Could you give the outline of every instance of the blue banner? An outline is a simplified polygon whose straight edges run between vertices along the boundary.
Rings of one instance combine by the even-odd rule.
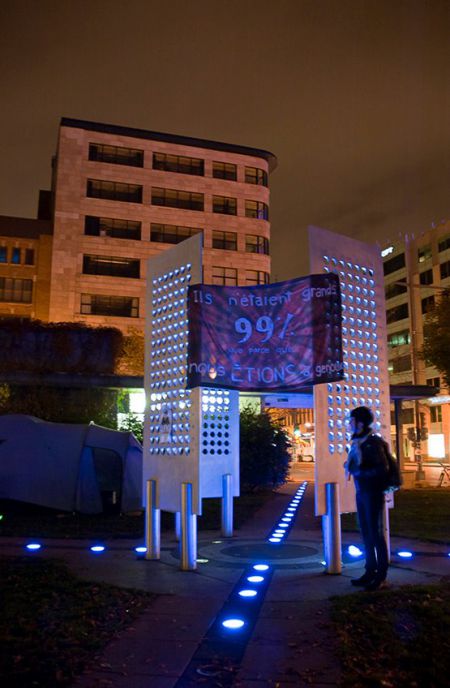
[[[319,274],[265,286],[243,287],[226,287],[200,284],[190,286],[188,296],[189,338],[187,387],[205,386],[235,389],[246,391],[294,390],[321,383],[343,379],[343,367],[341,329],[341,301],[338,275],[332,274]]]

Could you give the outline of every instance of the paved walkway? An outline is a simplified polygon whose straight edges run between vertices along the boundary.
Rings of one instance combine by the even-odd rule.
[[[166,533],[159,562],[136,560],[133,549],[137,541],[112,541],[105,553],[95,556],[87,549],[85,541],[49,541],[42,555],[64,558],[75,572],[84,578],[158,593],[158,597],[146,612],[108,645],[101,657],[73,684],[73,688],[186,688],[190,686],[230,686],[256,688],[271,686],[291,688],[311,685],[317,688],[336,685],[339,678],[339,664],[333,653],[334,644],[329,623],[330,596],[350,593],[364,595],[350,586],[350,578],[362,573],[362,564],[345,555],[342,575],[327,575],[323,573],[320,519],[313,517],[313,486],[309,485],[286,543],[270,549],[264,541],[284,510],[298,486],[297,482],[290,482],[232,538],[225,540],[212,531],[199,533],[198,554],[200,562],[196,572],[181,572],[179,568],[178,547],[174,538]],[[236,672],[232,674],[229,666],[220,666],[206,655],[193,674],[186,671],[209,629],[245,570],[268,551],[278,552],[277,556],[267,560],[274,572],[254,627]],[[450,572],[450,558],[435,556],[446,547],[392,538],[392,562],[389,574],[389,585],[435,582]],[[343,553],[350,544],[360,544],[359,534],[343,534]],[[2,551],[15,552],[20,541],[4,538],[1,545]],[[409,560],[402,560],[396,552],[406,548],[422,553]]]

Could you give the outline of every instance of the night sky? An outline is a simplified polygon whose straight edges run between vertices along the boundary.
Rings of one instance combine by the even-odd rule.
[[[399,233],[417,233],[450,216],[450,0],[140,0],[2,0],[0,7],[0,129],[2,154],[0,160],[0,214],[35,217],[39,188],[49,188],[51,155],[55,152],[58,122],[64,116],[248,145],[269,150],[278,157],[278,168],[271,177],[272,276],[275,281],[307,273],[303,238],[310,223],[365,240],[395,240]]]

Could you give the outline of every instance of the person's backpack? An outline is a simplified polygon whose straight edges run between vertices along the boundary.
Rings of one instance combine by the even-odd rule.
[[[387,471],[385,485],[385,493],[392,492],[398,490],[401,486],[403,481],[401,475],[398,462],[391,453],[387,444],[383,441],[387,463]]]

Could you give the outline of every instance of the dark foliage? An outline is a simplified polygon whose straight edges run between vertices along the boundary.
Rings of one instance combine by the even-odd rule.
[[[119,329],[111,327],[91,327],[82,323],[46,323],[36,320],[0,317],[0,350],[2,354],[0,361],[0,371],[43,373],[58,373],[113,374],[123,346],[123,335]]]
[[[362,593],[332,598],[332,615],[343,672],[341,684],[344,688],[383,687],[387,688],[410,687],[445,688],[448,684],[450,669],[450,581],[448,578],[435,585],[405,586],[391,591],[387,590],[368,594]]]
[[[117,391],[112,389],[104,388],[94,388],[75,389],[71,388],[29,385],[5,385],[0,385],[0,414],[19,414],[30,415],[50,422],[73,423],[87,423],[91,421],[108,428],[116,429]]]
[[[240,476],[242,488],[248,490],[264,487],[276,487],[286,482],[289,469],[290,456],[288,450],[290,444],[286,434],[277,423],[272,420],[266,413],[256,413],[251,407],[245,407],[240,414]]]
[[[77,579],[64,564],[57,561],[25,557],[10,558],[2,557],[0,565],[0,588],[3,601],[0,619],[0,680],[2,685],[9,688],[28,688],[32,686],[43,688],[52,688],[69,685],[86,664],[112,637],[115,633],[128,624],[154,599],[154,595],[144,592],[121,589],[111,585],[90,583]]]
[[[436,305],[434,309],[427,314],[426,322],[424,325],[424,343],[422,355],[427,364],[435,366],[442,375],[447,385],[450,386],[450,291],[445,291],[440,300]]]

